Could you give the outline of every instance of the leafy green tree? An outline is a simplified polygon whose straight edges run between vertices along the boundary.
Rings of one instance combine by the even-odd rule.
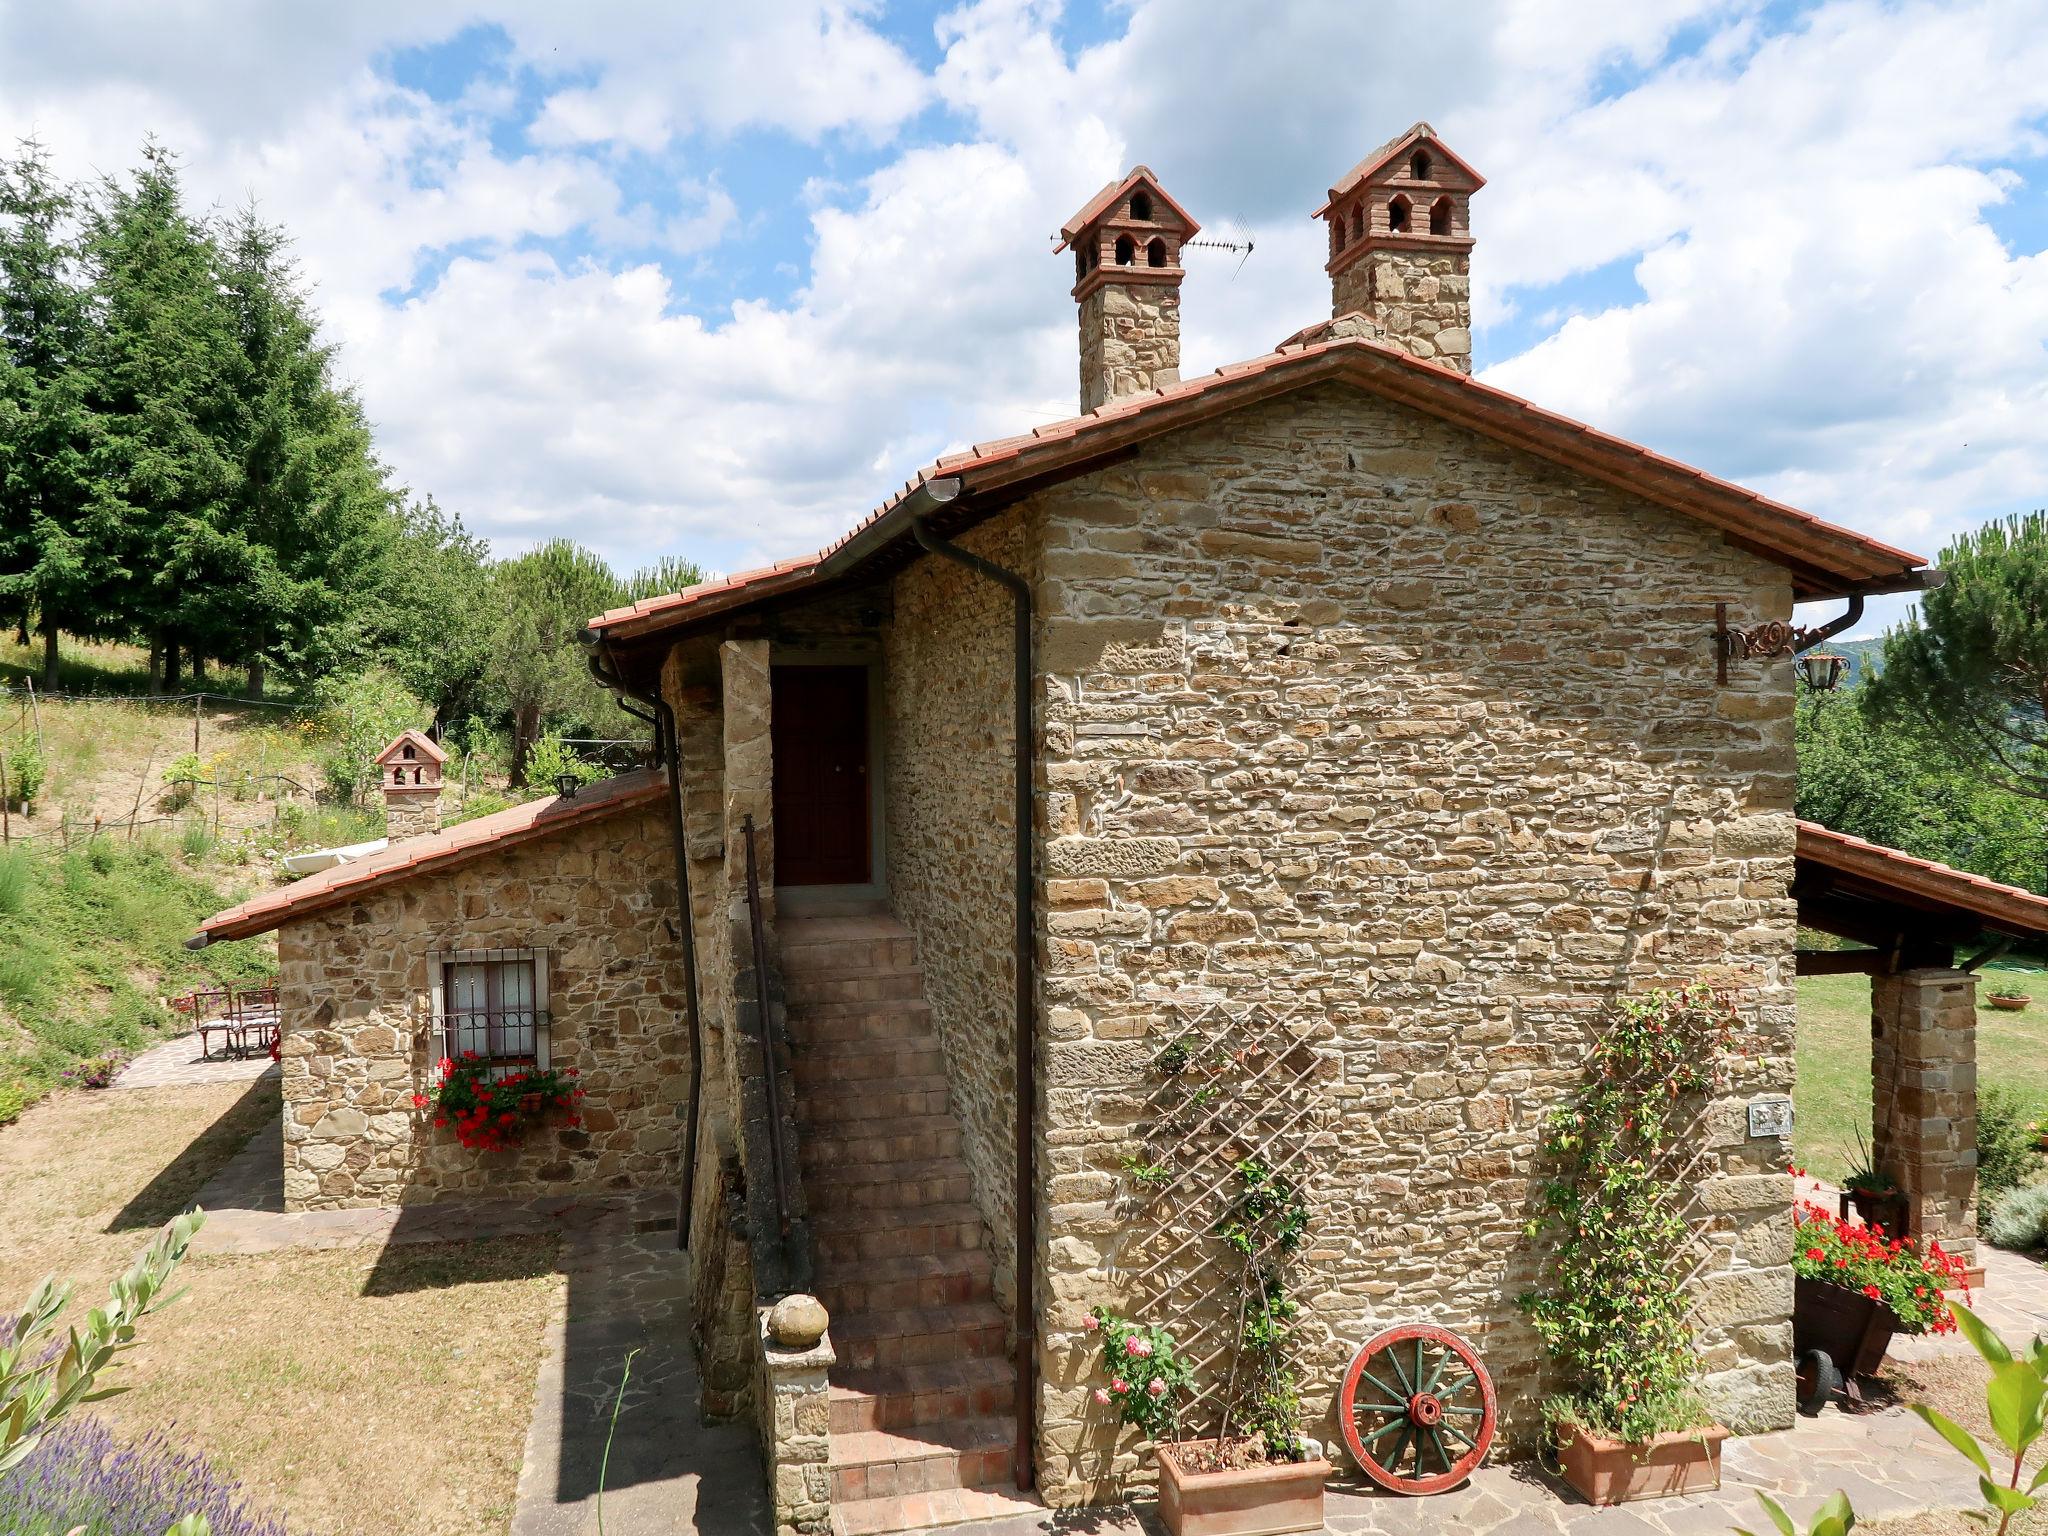
[[[175,156],[152,141],[129,181],[106,180],[90,221],[89,249],[101,320],[95,404],[104,425],[92,460],[101,506],[119,516],[124,533],[119,564],[131,574],[118,593],[118,608],[164,657],[164,684],[175,686],[180,646],[196,657],[223,654],[239,646],[240,599],[235,587],[249,576],[244,548],[228,534],[235,491],[231,374],[237,349],[234,316],[221,286],[219,252],[205,227],[185,212]]]
[[[331,649],[330,665],[382,663],[397,673],[445,721],[462,719],[483,708],[486,665],[498,621],[485,541],[467,530],[459,517],[442,511],[431,497],[402,504],[386,521],[371,577],[372,594]]]
[[[32,619],[44,642],[44,684],[57,687],[61,632],[103,634],[113,620],[112,588],[127,574],[120,564],[121,525],[115,509],[95,493],[94,326],[77,233],[82,207],[78,193],[54,178],[44,146],[30,139],[12,161],[0,162],[0,611],[25,631]]]
[[[543,725],[568,721],[587,723],[602,718],[605,696],[589,674],[585,654],[575,637],[593,616],[621,601],[620,583],[605,562],[589,550],[559,538],[492,568],[492,583],[498,620],[490,646],[486,676],[512,716],[513,742],[510,776],[513,786],[525,785],[528,758]]]
[[[1886,636],[1883,670],[1863,696],[1876,721],[1908,725],[1946,752],[1958,766],[1979,771],[2012,793],[2048,800],[2048,615],[2048,513],[2038,512],[1991,523],[1959,538],[1939,558],[1946,584],[1921,596],[1918,614]]]
[[[360,804],[379,778],[372,759],[406,728],[424,729],[433,719],[429,707],[407,689],[402,680],[387,668],[373,667],[363,671],[322,680],[315,694],[319,723],[330,744],[321,757],[322,775],[330,796],[347,803]]]
[[[1833,829],[2029,889],[2041,889],[2048,878],[2048,817],[2037,802],[1987,781],[1982,775],[1957,765],[1947,749],[1920,729],[1917,719],[1880,720],[1865,702],[1871,683],[1838,695],[1805,695],[1796,707],[1799,772],[1796,813]]]

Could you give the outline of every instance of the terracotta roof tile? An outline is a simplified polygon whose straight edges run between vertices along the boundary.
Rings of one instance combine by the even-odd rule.
[[[695,618],[684,610],[729,611],[740,602],[718,600],[737,593],[747,602],[836,574],[826,568],[837,553],[893,513],[929,480],[992,475],[1010,490],[1019,483],[1003,473],[1025,459],[1040,461],[1044,474],[1070,468],[1074,460],[1128,446],[1131,434],[1158,421],[1158,430],[1235,408],[1245,390],[1262,399],[1264,385],[1336,377],[1531,452],[1626,485],[1632,492],[1747,538],[1788,565],[1807,567],[1847,586],[1897,578],[1925,564],[1925,560],[1541,407],[1457,371],[1426,362],[1370,336],[1346,335],[1282,348],[1193,379],[1104,405],[1094,411],[939,457],[840,538],[814,554],[743,572],[598,615],[589,627],[629,639],[663,615]]]
[[[1810,820],[1797,822],[1797,857],[1802,860],[1876,884],[1894,886],[1904,895],[1943,902],[1981,918],[1987,926],[2025,936],[2048,936],[2048,898],[2031,892],[1827,828]]]
[[[546,797],[456,825],[430,835],[396,842],[382,851],[262,893],[210,917],[200,925],[198,937],[208,942],[242,938],[268,931],[293,918],[350,900],[363,888],[439,872],[518,844],[552,836],[658,801],[666,794],[667,779],[662,771],[642,769],[623,774],[586,787],[573,797]]]

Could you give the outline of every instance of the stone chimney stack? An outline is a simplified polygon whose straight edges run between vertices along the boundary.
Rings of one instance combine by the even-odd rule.
[[[1329,198],[1313,215],[1327,221],[1329,232],[1328,272],[1333,284],[1333,317],[1362,314],[1393,344],[1421,358],[1467,373],[1471,371],[1469,200],[1485,180],[1443,145],[1428,123],[1417,124],[1364,159],[1330,189]]]
[[[1080,408],[1085,413],[1115,400],[1180,382],[1179,290],[1184,272],[1179,259],[1182,245],[1200,226],[1163,191],[1153,173],[1143,165],[1106,187],[1063,226],[1054,252],[1072,248],[1077,279],[1071,292],[1079,308]]]
[[[386,837],[391,842],[428,835],[440,829],[439,802],[446,754],[423,733],[408,728],[374,759],[382,786],[386,812]]]

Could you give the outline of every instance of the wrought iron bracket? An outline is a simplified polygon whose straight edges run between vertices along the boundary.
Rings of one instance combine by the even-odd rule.
[[[1801,654],[1859,622],[1864,610],[1864,597],[1853,595],[1845,612],[1824,624],[1810,627],[1771,621],[1746,629],[1729,626],[1727,602],[1716,602],[1715,639],[1718,683],[1725,685],[1728,680],[1728,662],[1732,659],[1782,659]]]

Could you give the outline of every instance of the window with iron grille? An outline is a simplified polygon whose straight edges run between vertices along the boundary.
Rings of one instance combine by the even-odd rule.
[[[497,1068],[546,1067],[549,1063],[548,954],[540,950],[486,950],[444,953],[431,957],[434,1021],[439,1054],[458,1060],[470,1053]]]

